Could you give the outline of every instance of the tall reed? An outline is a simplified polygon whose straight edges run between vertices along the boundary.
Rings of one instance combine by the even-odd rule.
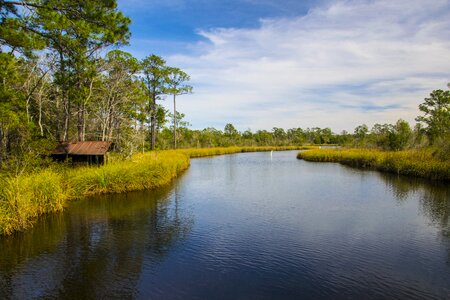
[[[17,230],[23,230],[29,228],[37,217],[43,214],[52,212],[61,211],[70,195],[61,174],[52,169],[46,169],[36,173],[4,178],[3,183],[0,187],[0,233],[9,234]]]
[[[189,157],[182,153],[174,151],[161,151],[135,155],[131,161],[120,161],[97,168],[83,168],[75,169],[70,172],[69,180],[74,189],[76,197],[80,197],[105,193],[119,193],[137,190],[152,189],[167,184],[182,171],[186,169],[189,165]]]

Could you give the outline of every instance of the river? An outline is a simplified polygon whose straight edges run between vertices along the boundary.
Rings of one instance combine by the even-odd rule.
[[[447,184],[354,169],[332,163],[314,163],[297,160],[295,151],[280,152],[244,153],[191,160],[190,168],[169,186],[159,190],[96,197],[74,202],[62,213],[44,217],[32,230],[9,237],[0,237],[0,299],[298,299],[450,299],[450,188]]]

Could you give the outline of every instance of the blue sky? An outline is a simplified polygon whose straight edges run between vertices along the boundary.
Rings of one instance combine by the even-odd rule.
[[[119,0],[119,9],[133,19],[131,44],[123,49],[140,58],[154,53],[165,58],[169,65],[180,67],[191,75],[194,94],[180,97],[177,106],[194,128],[214,127],[221,129],[230,121],[240,130],[303,127],[330,127],[337,132],[344,130],[352,131],[358,125],[365,123],[370,127],[375,123],[393,123],[401,117],[413,125],[415,116],[419,114],[417,107],[433,89],[444,89],[450,80],[450,0],[412,0],[306,1],[244,0]],[[170,109],[171,102],[167,100],[163,104]]]

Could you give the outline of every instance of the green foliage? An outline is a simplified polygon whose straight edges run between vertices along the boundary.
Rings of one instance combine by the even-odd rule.
[[[166,85],[164,88],[166,94],[175,95],[179,95],[192,93],[192,86],[185,84],[190,80],[190,76],[187,73],[180,69],[175,67],[167,67],[167,75],[165,79],[166,81]]]
[[[312,144],[320,145],[325,144],[333,145],[339,142],[340,136],[335,134],[328,128],[315,128],[309,129],[293,128],[286,131],[282,128],[273,127],[272,131],[263,130],[259,130],[254,133],[250,130],[239,132],[232,123],[227,123],[222,131],[211,127],[200,130],[192,130],[186,127],[178,130],[178,143],[181,148],[203,147],[258,146],[282,146]],[[158,145],[159,149],[166,149],[170,148],[170,137],[166,132],[164,128],[159,136]],[[179,126],[183,127],[182,122]]]
[[[409,144],[412,138],[413,133],[409,124],[406,121],[399,119],[395,125],[387,124],[375,124],[371,131],[370,140],[379,148],[387,150],[392,150],[396,151],[405,149]]]
[[[435,90],[430,94],[430,98],[425,98],[425,102],[419,105],[419,110],[425,114],[416,118],[416,121],[423,123],[427,126],[424,129],[432,144],[442,137],[447,136],[450,132],[450,90]]]
[[[150,146],[153,151],[156,147],[157,123],[157,100],[161,100],[162,95],[166,93],[166,84],[169,72],[169,69],[166,65],[166,61],[161,57],[154,54],[148,56],[141,61],[141,67],[143,75],[143,81],[148,101],[147,111],[150,116]]]

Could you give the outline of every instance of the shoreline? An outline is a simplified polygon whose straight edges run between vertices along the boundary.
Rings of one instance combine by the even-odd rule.
[[[297,153],[297,159],[301,159],[312,162],[337,162],[355,168],[374,170],[409,176],[425,178],[431,180],[450,181],[450,161],[440,160],[433,155],[432,151],[428,149],[418,150],[390,151],[386,151],[367,149],[315,149]]]

